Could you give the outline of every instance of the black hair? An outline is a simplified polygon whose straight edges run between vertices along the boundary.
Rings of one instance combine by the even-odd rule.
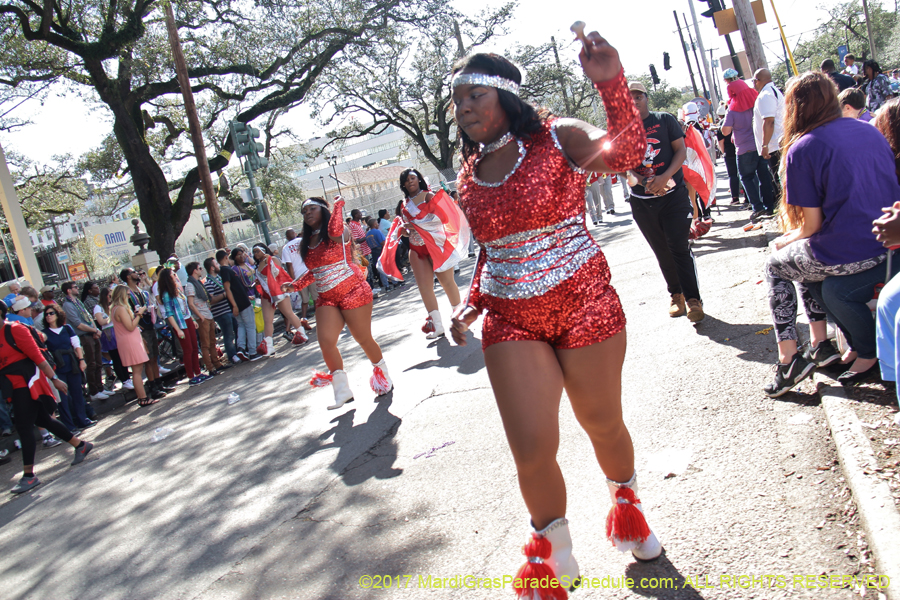
[[[164,294],[167,293],[171,299],[177,297],[177,288],[175,282],[175,278],[174,271],[169,268],[164,268],[159,272],[158,282],[160,299],[162,299]]]
[[[6,316],[7,316],[8,310],[6,303],[2,301],[0,301],[0,320],[5,320]]]
[[[821,62],[820,66],[820,70],[825,73],[829,73],[835,71],[835,62],[831,59],[826,59]]]
[[[873,79],[878,74],[883,72],[878,63],[878,62],[872,59],[864,60],[863,67],[863,73],[867,67],[873,69]]]
[[[261,243],[255,243],[251,248],[251,256],[253,250],[258,248],[266,254],[266,255],[271,256],[273,255],[271,251],[265,244]]]
[[[230,260],[234,261],[236,257],[239,253],[243,253],[245,252],[243,248],[237,247],[233,249],[232,250],[230,256]]]
[[[84,285],[81,291],[80,298],[82,302],[85,302],[90,290],[93,285],[97,285],[99,284],[95,281],[88,280]]]
[[[318,231],[314,233],[313,228],[303,219],[302,240],[300,244],[300,251],[301,259],[305,260],[308,254],[311,237],[315,233],[320,233],[320,244],[324,241],[324,237],[328,235],[327,230],[331,215],[329,203],[325,199],[318,197],[312,197],[308,200],[313,200],[320,209],[321,215],[321,220]]]
[[[207,272],[207,273],[211,273],[211,268],[216,259],[210,257],[206,259],[205,260],[203,264],[204,268]]]
[[[415,174],[419,181],[420,192],[422,190],[429,192],[430,190],[428,185],[425,179],[417,169],[409,168],[401,172],[399,179],[399,186],[405,197],[408,198],[409,194],[405,188],[404,184],[411,174]]]
[[[399,201],[395,209],[395,216],[401,216],[403,204],[405,202],[402,200],[400,201]]]
[[[77,285],[75,282],[71,281],[67,281],[62,284],[61,289],[62,293],[67,296],[67,293],[70,289],[75,288],[77,289]]]
[[[517,95],[504,90],[497,89],[500,107],[505,112],[510,124],[510,132],[518,138],[530,140],[531,136],[541,129],[543,121],[552,115],[545,109],[538,109],[524,101]],[[522,78],[520,70],[506,58],[493,53],[476,53],[462,58],[455,63],[452,71],[453,75],[461,71],[465,71],[497,75],[521,85]],[[461,141],[461,151],[464,159],[468,160],[479,151],[479,145],[471,140],[462,129],[458,127],[458,135]]]
[[[127,278],[133,271],[134,273],[134,269],[130,268],[125,268],[120,271],[119,278],[122,282],[127,284]]]
[[[380,209],[378,212],[378,218],[379,220],[384,219],[387,217],[388,211],[385,209]]]
[[[229,254],[226,250],[222,249],[216,252],[215,257],[216,261],[221,263],[222,259],[229,256]]]
[[[192,261],[192,262],[187,264],[185,268],[187,273],[189,277],[192,276],[193,271],[200,267],[200,263],[196,261]]]

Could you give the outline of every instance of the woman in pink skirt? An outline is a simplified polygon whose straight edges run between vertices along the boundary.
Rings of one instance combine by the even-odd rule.
[[[119,353],[123,366],[132,368],[132,379],[133,387],[137,396],[139,406],[148,406],[159,401],[147,397],[143,384],[142,374],[144,365],[149,359],[137,324],[146,307],[142,306],[132,313],[129,303],[129,290],[127,286],[119,285],[113,292],[110,318],[112,319]]]

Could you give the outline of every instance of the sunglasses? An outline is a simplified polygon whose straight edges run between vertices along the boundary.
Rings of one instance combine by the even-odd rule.
[[[54,311],[46,311],[45,314],[45,316],[51,316],[49,315],[58,316],[58,313]]]

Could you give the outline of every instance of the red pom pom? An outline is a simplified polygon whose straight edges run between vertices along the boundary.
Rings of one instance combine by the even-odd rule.
[[[422,328],[423,333],[427,333],[426,334],[434,332],[436,330],[433,319],[430,315],[429,317],[427,317],[425,325]]]
[[[331,384],[333,377],[331,373],[325,373],[314,371],[312,378],[309,382],[311,386],[316,387],[325,387]]]
[[[387,379],[382,369],[376,366],[370,380],[370,385],[373,391],[379,396],[386,394],[394,388]]]
[[[257,354],[264,355],[268,354],[267,353],[267,345],[264,339],[258,346],[257,349]]]
[[[530,559],[540,559],[540,562],[527,561],[519,570],[513,584],[514,590],[519,598],[546,600],[564,600],[568,599],[568,594],[557,578],[551,567],[542,561],[549,559],[552,549],[551,543],[548,539],[532,532],[532,538],[523,548],[523,554]]]
[[[606,529],[608,539],[622,551],[628,550],[632,546],[647,540],[651,532],[644,515],[637,506],[641,502],[636,497],[633,490],[627,487],[620,487],[616,493],[616,504],[611,508],[607,518]]]

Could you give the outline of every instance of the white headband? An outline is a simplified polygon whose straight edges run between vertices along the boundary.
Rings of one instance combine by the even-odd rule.
[[[518,96],[520,86],[513,81],[497,75],[489,75],[482,73],[459,73],[453,78],[451,87],[454,88],[463,85],[474,85],[491,87],[509,92]]]
[[[321,206],[327,208],[327,204],[319,199],[313,198],[309,198],[303,202],[301,206],[301,210],[306,207],[310,205],[316,205]]]

